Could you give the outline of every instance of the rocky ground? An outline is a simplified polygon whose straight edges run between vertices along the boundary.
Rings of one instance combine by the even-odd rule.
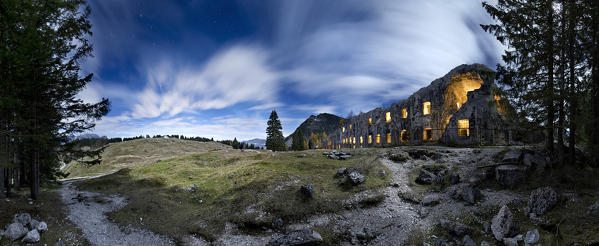
[[[80,227],[86,239],[93,245],[174,245],[174,242],[170,239],[139,228],[122,227],[108,220],[106,213],[122,208],[126,203],[126,199],[117,195],[107,196],[97,193],[77,190],[72,184],[72,181],[67,181],[59,191],[63,201],[68,207],[68,219]]]
[[[548,171],[554,163],[543,150],[517,147],[505,148],[454,148],[434,146],[400,147],[378,152],[378,159],[389,171],[381,171],[380,175],[391,176],[389,185],[378,192],[370,190],[364,191],[343,202],[344,209],[339,212],[314,215],[299,221],[288,222],[280,220],[275,221],[271,227],[249,233],[228,222],[223,233],[211,243],[194,234],[175,240],[143,229],[143,220],[136,227],[119,225],[109,219],[106,213],[120,209],[127,203],[127,198],[114,195],[109,196],[77,189],[70,180],[65,182],[59,192],[68,209],[68,219],[79,227],[87,240],[93,245],[315,245],[325,242],[340,245],[538,245],[544,245],[565,242],[570,245],[590,245],[599,242],[596,226],[599,221],[599,195],[596,188],[597,183],[592,170],[570,174],[554,174]],[[364,175],[343,168],[330,178],[360,186],[364,179]],[[310,196],[314,189],[309,184],[300,188],[302,194]],[[558,180],[553,183],[547,180]]]

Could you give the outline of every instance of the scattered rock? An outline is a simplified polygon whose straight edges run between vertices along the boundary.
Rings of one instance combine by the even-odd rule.
[[[282,221],[282,217],[281,219],[280,217],[276,219],[273,223],[273,227],[276,228],[282,228],[284,224],[283,219]]]
[[[447,190],[447,192],[450,196],[451,197],[456,200],[460,200],[464,201],[469,204],[474,204],[479,200],[482,198],[482,194],[478,188],[472,184],[467,184],[463,183],[461,184],[450,186]]]
[[[460,183],[460,176],[459,174],[455,172],[451,172],[449,176],[449,183],[452,185]]]
[[[525,244],[532,244],[538,242],[539,238],[540,240],[540,235],[538,229],[533,229],[535,230],[530,230],[525,234],[524,241]]]
[[[441,227],[448,231],[451,234],[455,236],[461,237],[472,233],[472,229],[469,227],[459,222],[450,221],[446,219],[440,219],[440,223]]]
[[[490,244],[488,242],[484,241],[482,241],[480,245],[481,246],[490,246]]]
[[[314,191],[313,186],[312,184],[308,184],[306,185],[302,185],[300,189],[301,194],[306,198],[309,199],[313,197],[313,193]]]
[[[425,196],[422,200],[422,204],[425,206],[430,206],[434,205],[439,204],[439,202],[440,198],[438,194],[432,194]]]
[[[597,217],[599,217],[599,201],[598,201],[593,204],[594,205],[589,206],[587,210],[587,214]]]
[[[462,241],[462,245],[465,246],[478,246],[471,238],[469,235],[468,235],[464,236],[464,237]]]
[[[482,195],[479,189],[476,187],[472,185],[467,185],[462,189],[461,196],[462,200],[469,204],[475,204],[482,196]]]
[[[414,181],[418,184],[425,185],[430,185],[435,180],[436,176],[432,173],[424,169],[422,169],[419,174],[418,178]]]
[[[358,185],[364,182],[365,178],[363,175],[356,171],[352,171],[347,177],[347,182],[348,180],[350,184],[356,186],[354,185]]]
[[[337,157],[339,158],[337,159],[342,160],[346,160],[352,157],[352,155],[341,155]]]
[[[524,153],[522,162],[527,168],[532,169],[538,171],[543,171],[547,165],[547,160],[542,156],[536,153],[532,154],[533,153]]]
[[[503,238],[503,240],[502,240],[504,245],[507,246],[518,246],[518,240],[517,242],[516,238]]]
[[[323,152],[322,154],[326,156],[330,155],[330,153],[328,152]]]
[[[364,229],[354,234],[356,234],[356,238],[363,242],[367,242],[375,238],[376,236],[371,229],[367,228],[362,228]]]
[[[28,230],[20,223],[10,223],[6,228],[6,232],[5,230],[4,234],[9,240],[13,241],[18,239],[22,237],[28,233]]]
[[[500,185],[509,187],[513,187],[524,182],[526,178],[526,172],[525,168],[520,166],[514,165],[500,165],[495,169],[496,173],[495,174],[496,180]]]
[[[509,151],[505,153],[501,161],[501,162],[506,163],[515,164],[519,163],[522,152],[518,149],[510,149]]]
[[[59,241],[53,246],[65,246],[65,245],[60,238]]]
[[[303,153],[301,153],[296,156],[299,158],[303,158],[307,156],[307,154]]]
[[[323,240],[320,234],[314,230],[308,229],[299,230],[293,231],[268,243],[269,246],[284,246],[282,245],[291,246],[297,246],[301,245],[304,246],[319,245]]]
[[[515,221],[513,220],[513,216],[509,208],[504,204],[499,211],[497,215],[494,216],[491,222],[491,230],[496,240],[500,241],[504,238],[512,236],[516,233],[517,230]]]
[[[39,223],[35,229],[40,232],[44,232],[48,231],[48,228],[46,223],[42,221],[42,222]]]
[[[445,239],[441,238],[437,238],[434,243],[433,245],[436,246],[450,246],[452,245],[448,243]]]
[[[402,163],[410,159],[410,157],[407,152],[396,150],[391,150],[387,155],[388,159],[394,162],[398,163]]]
[[[29,228],[32,230],[36,229],[38,227],[39,223],[37,220],[33,219],[31,219],[29,223]]]
[[[340,177],[346,175],[348,172],[347,168],[344,167],[339,169],[338,170],[336,174],[337,177]]]
[[[527,206],[524,210],[526,216],[532,213],[536,215],[542,215],[557,204],[559,199],[558,195],[556,191],[550,187],[546,187],[542,188],[539,188],[531,192]]]
[[[383,169],[382,171],[381,169],[379,173],[381,177],[386,177],[387,174],[385,170]]]
[[[27,243],[35,243],[40,241],[40,235],[37,230],[30,230],[22,240],[22,242]]]
[[[31,221],[31,217],[29,213],[23,213],[19,214],[15,214],[13,221],[13,223],[19,223],[22,225],[27,225]]]

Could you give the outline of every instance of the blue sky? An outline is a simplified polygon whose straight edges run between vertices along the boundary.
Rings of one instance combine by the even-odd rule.
[[[480,1],[470,0],[455,1],[339,0],[271,0],[249,1],[205,0],[178,1],[140,0],[90,0],[94,55],[82,64],[84,73],[94,73],[94,80],[77,96],[89,102],[95,102],[106,96],[111,100],[111,112],[97,123],[94,133],[111,137],[162,134],[178,134],[229,139],[265,138],[266,121],[272,109],[276,109],[282,121],[284,134],[289,135],[309,115],[326,112],[344,116],[351,112],[367,111],[403,99],[460,64],[483,63],[494,69],[503,48],[492,36],[483,32],[479,24],[493,21],[483,9]]]

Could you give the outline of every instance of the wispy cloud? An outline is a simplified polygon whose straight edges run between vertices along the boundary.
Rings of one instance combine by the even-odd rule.
[[[267,56],[265,51],[256,47],[238,45],[229,48],[211,58],[203,67],[190,67],[184,66],[176,67],[174,63],[164,62],[148,69],[148,83],[143,91],[137,94],[138,102],[133,106],[132,117],[137,118],[150,118],[165,115],[171,117],[183,112],[189,112],[197,110],[222,109],[243,102],[268,102],[277,96],[279,75],[271,69],[267,63]]]

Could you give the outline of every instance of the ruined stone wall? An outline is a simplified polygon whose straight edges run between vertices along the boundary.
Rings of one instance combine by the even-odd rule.
[[[502,117],[494,105],[494,96],[492,92],[494,85],[494,72],[482,64],[460,65],[441,78],[435,80],[428,86],[421,89],[406,99],[399,102],[393,103],[389,108],[379,108],[345,119],[343,127],[331,135],[334,146],[346,148],[373,147],[386,147],[407,144],[423,144],[429,142],[440,142],[461,145],[488,144],[505,144],[506,138],[505,128]],[[458,119],[467,119],[471,122],[468,132],[468,136],[458,136]],[[425,115],[424,102],[430,102],[430,113]],[[401,136],[403,130],[408,135],[403,142]],[[402,117],[402,109],[407,109],[407,117]],[[390,122],[386,118],[386,113],[390,113]],[[430,139],[424,138],[430,133]],[[377,143],[377,135],[381,137]],[[372,142],[368,143],[371,136]]]

